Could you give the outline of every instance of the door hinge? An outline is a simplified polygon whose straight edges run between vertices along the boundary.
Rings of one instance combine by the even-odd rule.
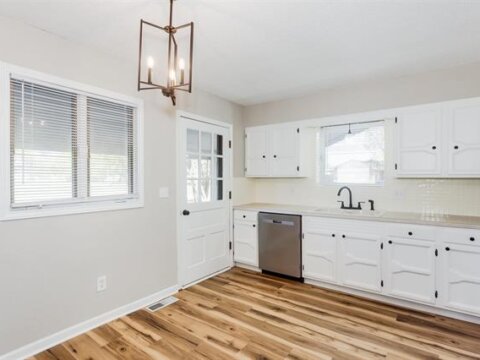
[[[384,247],[384,246],[383,242],[382,242],[380,247],[381,249],[382,251]]]
[[[300,167],[298,165],[297,167],[297,171],[300,171]]]
[[[304,270],[304,265],[302,265],[302,270]]]
[[[385,281],[381,280],[381,287],[384,287],[384,282]]]
[[[302,239],[306,238],[304,237],[304,233],[302,233]]]
[[[438,291],[435,291],[435,298],[438,298]]]
[[[399,164],[395,163],[395,170],[398,170],[398,165]]]
[[[297,133],[300,133],[300,129],[298,127],[297,129]]]
[[[395,123],[398,123],[398,119],[399,118],[395,117]]]
[[[232,146],[232,142],[233,141],[229,140],[229,148],[233,147]]]
[[[435,256],[438,257],[438,249],[435,249]]]
[[[229,250],[232,250],[232,243],[230,240],[229,245]]]
[[[232,191],[229,191],[229,198],[231,201],[232,197]]]
[[[247,172],[247,168],[245,166],[244,171]]]

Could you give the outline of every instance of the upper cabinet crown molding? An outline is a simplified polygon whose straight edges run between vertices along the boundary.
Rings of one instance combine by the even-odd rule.
[[[245,177],[306,177],[306,169],[305,136],[303,129],[297,126],[287,125],[272,125],[268,126],[249,127],[245,129]]]
[[[420,178],[480,178],[480,99],[476,98],[414,107],[401,110],[396,118],[395,127],[395,169],[397,177]]]

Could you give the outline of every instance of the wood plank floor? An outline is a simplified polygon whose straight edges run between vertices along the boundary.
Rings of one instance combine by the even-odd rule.
[[[128,315],[34,356],[33,360],[140,359],[362,359],[480,359],[480,326],[447,318],[404,309],[304,284],[297,283],[241,269],[236,268],[178,293],[178,302],[154,313],[143,310]]]

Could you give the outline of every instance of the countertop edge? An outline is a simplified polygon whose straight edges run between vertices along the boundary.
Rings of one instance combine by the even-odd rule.
[[[380,216],[358,216],[346,214],[344,215],[339,214],[315,213],[315,207],[305,206],[266,204],[245,204],[233,206],[234,210],[254,211],[261,212],[282,213],[294,215],[311,216],[324,218],[345,219],[376,222],[395,223],[421,225],[478,230],[480,230],[480,217],[455,215],[445,215],[442,217],[458,218],[456,221],[445,219],[431,219],[413,219],[409,217],[417,216],[422,217],[421,213],[403,213],[410,218],[401,218],[400,216],[388,215],[389,212],[385,212],[385,214]],[[479,223],[473,224],[466,222],[462,222],[460,218],[466,218]],[[399,213],[394,213],[390,212],[392,214],[401,214]]]

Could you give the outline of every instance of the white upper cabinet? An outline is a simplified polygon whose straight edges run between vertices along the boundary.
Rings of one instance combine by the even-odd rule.
[[[267,127],[255,127],[246,129],[245,138],[245,171],[247,176],[257,177],[267,176],[268,172],[267,153],[268,155],[267,142]]]
[[[395,128],[395,168],[397,177],[442,177],[447,178],[480,177],[480,98],[447,102],[431,105],[419,106],[400,111],[396,119]]]
[[[442,110],[436,107],[428,108],[422,108],[406,111],[399,115],[396,120],[397,144],[397,155],[396,168],[398,176],[441,176],[441,144]]]
[[[304,166],[305,162],[304,145],[303,138],[300,128],[289,125],[272,125],[270,126],[251,127],[245,129],[245,175],[248,177],[305,177],[305,172]]]
[[[448,135],[448,142],[447,146],[448,152],[448,175],[453,176],[459,175],[463,177],[476,176],[480,175],[480,103],[477,101],[449,107],[447,114],[446,131]]]

